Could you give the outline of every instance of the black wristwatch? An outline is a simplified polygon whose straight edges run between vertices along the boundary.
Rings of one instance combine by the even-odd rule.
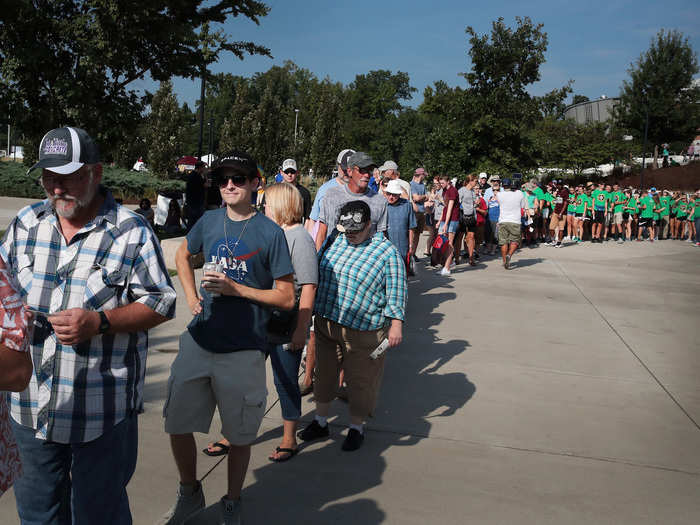
[[[111,328],[111,324],[108,319],[104,311],[99,311],[100,320],[99,331],[100,335],[105,333]]]

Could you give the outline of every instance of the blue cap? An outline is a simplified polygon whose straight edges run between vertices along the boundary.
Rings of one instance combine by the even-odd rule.
[[[655,193],[657,192],[657,189],[655,187],[651,187],[653,188],[650,188],[650,192]]]
[[[501,181],[501,185],[504,187],[508,187],[512,186],[512,180],[509,178],[505,178]]]

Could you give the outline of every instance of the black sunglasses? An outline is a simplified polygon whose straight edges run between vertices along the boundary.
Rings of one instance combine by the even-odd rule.
[[[227,175],[220,175],[217,180],[219,186],[224,186],[228,185],[229,179],[236,186],[243,186],[249,179],[245,175],[235,174],[231,174]]]
[[[373,167],[366,167],[362,168],[358,167],[358,170],[360,174],[372,174],[373,172]]]
[[[288,169],[283,172],[286,174],[296,174],[297,172],[296,170],[292,169]]]

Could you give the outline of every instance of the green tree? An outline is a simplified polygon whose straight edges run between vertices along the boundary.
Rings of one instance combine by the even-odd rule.
[[[587,102],[591,99],[585,95],[579,94],[575,94],[572,100],[572,104],[577,104],[585,102]]]
[[[240,59],[246,54],[269,54],[269,50],[253,43],[232,40],[221,31],[208,32],[208,22],[223,23],[230,17],[245,17],[257,23],[268,11],[266,4],[253,0],[184,1],[148,0],[7,0],[0,11],[0,114],[12,114],[12,123],[20,130],[27,153],[25,162],[33,162],[39,139],[49,128],[68,124],[80,126],[89,131],[102,147],[104,158],[111,159],[120,143],[135,127],[144,108],[143,98],[131,86],[134,81],[148,76],[157,81],[164,81],[176,76],[195,78],[201,74],[202,64],[216,61],[222,53],[230,52]]]
[[[490,35],[478,35],[471,26],[466,29],[471,47],[469,51],[472,67],[464,76],[469,84],[464,104],[472,118],[471,126],[467,131],[466,136],[473,168],[502,171],[519,171],[534,167],[536,163],[536,152],[528,131],[546,114],[552,114],[560,111],[563,100],[570,91],[570,84],[541,98],[532,96],[527,90],[529,86],[540,79],[540,66],[544,63],[548,40],[542,24],[534,25],[530,18],[516,17],[516,28],[509,28],[501,17],[493,23]]]
[[[700,122],[700,89],[691,87],[692,78],[698,71],[698,59],[687,38],[677,31],[660,31],[652,40],[650,46],[628,70],[630,78],[623,82],[619,104],[616,109],[617,123],[636,137],[643,137],[647,111],[648,113],[648,136],[651,144],[658,144],[677,140],[686,141],[692,138]]]
[[[172,90],[172,84],[169,80],[161,83],[159,90],[154,94],[151,103],[151,110],[147,120],[145,139],[145,143],[148,153],[145,159],[154,173],[159,176],[165,178],[175,167],[175,163],[182,150],[183,125],[181,109]]]

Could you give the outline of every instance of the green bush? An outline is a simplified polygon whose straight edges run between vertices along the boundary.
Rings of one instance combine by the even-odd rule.
[[[137,201],[144,197],[150,198],[153,202],[158,191],[184,191],[185,183],[181,180],[163,180],[147,172],[135,172],[120,168],[104,167],[102,184],[111,190],[115,197],[131,201]],[[13,162],[0,162],[0,195],[13,197],[42,198],[46,195],[39,183],[39,171],[26,176],[26,169],[22,164]]]

